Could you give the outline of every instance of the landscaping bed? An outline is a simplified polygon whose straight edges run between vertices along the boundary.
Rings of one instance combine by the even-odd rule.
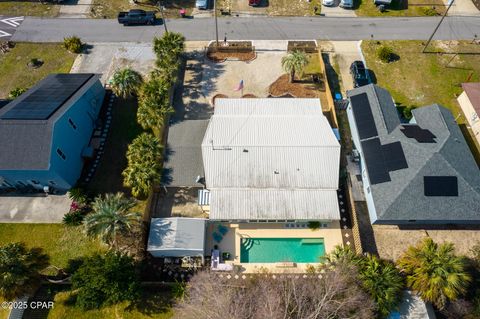
[[[77,55],[69,52],[63,48],[61,44],[41,43],[16,43],[14,47],[8,52],[4,54],[0,54],[0,98],[6,98],[11,90],[15,88],[28,88],[51,73],[69,73],[75,59]],[[28,66],[29,62],[33,59],[43,60],[43,64],[37,68],[32,68]]]
[[[297,98],[318,98],[319,96],[318,88],[315,85],[311,84],[297,83],[299,82],[290,83],[288,74],[284,74],[278,78],[275,82],[270,85],[269,92],[271,96],[276,97],[281,97],[286,95],[290,95]]]
[[[418,107],[437,103],[448,108],[456,119],[470,147],[478,161],[480,157],[474,141],[465,124],[466,120],[456,99],[462,93],[461,82],[478,82],[480,78],[480,45],[471,43],[471,41],[433,41],[426,51],[430,53],[421,53],[424,45],[423,41],[364,41],[361,46],[369,69],[373,71],[378,85],[387,89],[391,94],[398,107]],[[376,53],[378,49],[382,45],[390,47],[399,58],[396,62],[386,63],[379,60]]]
[[[250,61],[256,58],[255,48],[253,47],[251,42],[239,41],[241,42],[232,42],[234,41],[227,42],[227,46],[224,41],[220,42],[218,48],[216,42],[212,42],[208,47],[206,56],[213,62],[223,62],[227,60],[227,59],[243,61]]]

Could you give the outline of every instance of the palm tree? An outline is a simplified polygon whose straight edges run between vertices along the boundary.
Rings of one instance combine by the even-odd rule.
[[[137,112],[137,122],[145,129],[152,129],[155,134],[158,135],[161,128],[164,126],[166,117],[174,111],[170,104],[169,95],[169,91],[170,85],[165,79],[154,77],[144,84],[140,90],[139,105]]]
[[[384,318],[388,316],[391,311],[397,307],[401,299],[401,293],[404,287],[403,280],[398,270],[393,263],[385,260],[382,260],[375,256],[371,255],[367,255],[362,261],[359,271],[359,278],[367,292],[371,295],[377,306],[377,310],[379,315]]]
[[[127,152],[127,158],[129,163],[150,162],[158,162],[161,157],[162,148],[160,140],[151,134],[143,133],[136,138],[135,138],[129,146]]]
[[[362,261],[362,256],[357,254],[348,246],[343,246],[339,245],[335,246],[334,250],[327,255],[321,257],[321,262],[328,264],[344,264],[352,266],[353,265],[357,265]]]
[[[427,238],[416,246],[410,246],[397,263],[403,273],[406,274],[407,285],[415,291],[426,301],[432,302],[438,309],[443,309],[448,301],[453,301],[466,292],[472,278],[466,270],[467,264],[465,259],[454,255],[454,247],[452,243],[437,244],[431,238]]]
[[[132,188],[132,195],[138,198],[142,198],[147,197],[151,189],[155,184],[159,184],[161,179],[161,167],[159,163],[129,163],[126,169],[122,173],[124,180],[124,185]]]
[[[130,68],[123,68],[125,69],[116,70],[110,82],[111,87],[114,93],[119,96],[123,98],[127,98],[127,97],[131,96],[137,92],[142,82],[142,78],[140,74]]]
[[[298,73],[302,73],[304,68],[308,63],[308,59],[305,53],[300,51],[293,51],[286,56],[282,58],[281,62],[283,67],[284,71],[290,74],[290,82],[294,82],[295,80],[295,74]]]
[[[159,139],[148,133],[143,133],[136,138],[135,138],[129,146],[127,152],[128,166],[122,173],[124,180],[124,185],[132,188],[132,194],[136,197],[146,197],[151,190],[152,186],[160,182],[161,174],[161,166],[160,161],[162,153],[162,147]]]
[[[124,193],[117,193],[115,194],[106,194],[103,196],[98,196],[93,202],[92,207],[94,212],[86,217],[84,222],[86,234],[92,237],[100,237],[104,243],[115,249],[117,248],[117,239],[118,235],[124,234],[140,223],[141,218],[141,214],[137,212],[131,212],[131,210],[136,205],[136,201],[134,199],[125,197]]]
[[[39,272],[44,269],[49,265],[49,259],[48,255],[44,254],[41,248],[26,248],[25,243],[10,243],[0,248],[0,295],[7,300],[11,300],[31,293],[40,285],[41,276]]]
[[[183,53],[184,49],[185,38],[182,34],[173,32],[168,32],[163,34],[162,38],[154,38],[153,45],[154,43],[153,49],[157,56],[157,60],[162,60],[166,57],[172,57],[177,61],[182,53]]]

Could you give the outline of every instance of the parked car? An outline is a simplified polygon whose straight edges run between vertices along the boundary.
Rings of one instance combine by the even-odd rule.
[[[196,0],[196,8],[199,9],[203,10],[207,10],[209,6],[209,1],[207,0]]]
[[[373,0],[375,5],[387,5],[387,6],[391,4],[392,0]]]
[[[339,6],[343,8],[353,8],[353,0],[341,0]]]
[[[120,12],[118,15],[118,22],[126,26],[129,25],[137,25],[154,24],[155,22],[155,12],[153,11],[146,11],[137,9],[133,9],[127,12]]]
[[[330,7],[330,6],[334,6],[336,2],[336,0],[322,0],[322,4],[325,6]]]
[[[248,0],[249,2],[249,6],[251,6],[255,7],[260,5],[261,4],[261,0]]]
[[[351,64],[350,68],[350,72],[352,76],[354,87],[358,87],[366,85],[370,83],[369,78],[368,71],[365,67],[363,62],[361,61],[355,61]]]

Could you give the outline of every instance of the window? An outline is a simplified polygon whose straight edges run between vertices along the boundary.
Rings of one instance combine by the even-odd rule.
[[[71,118],[69,118],[68,121],[71,127],[75,130],[77,130],[77,127]]]
[[[56,151],[59,156],[64,160],[66,160],[66,155],[62,152],[61,148],[60,150],[58,147]]]

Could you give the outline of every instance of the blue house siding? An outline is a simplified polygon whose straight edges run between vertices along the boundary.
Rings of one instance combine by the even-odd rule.
[[[99,81],[93,86],[71,107],[58,120],[54,126],[52,140],[50,167],[50,171],[63,180],[71,188],[76,182],[80,176],[83,165],[82,152],[88,145],[94,129],[102,103],[104,95],[104,90],[100,83]],[[57,148],[66,156],[64,160],[57,152]]]
[[[56,119],[52,121],[50,142],[45,144],[43,147],[48,149],[50,155],[47,169],[0,169],[0,188],[32,186],[38,189],[42,189],[47,186],[60,192],[65,192],[75,185],[80,176],[83,167],[84,161],[82,157],[82,152],[89,144],[102,104],[105,93],[105,90],[98,79],[80,89],[73,97],[73,102],[69,102],[70,106],[65,105],[65,109],[60,109]],[[29,156],[35,156],[34,153]],[[56,151],[60,151],[61,155]]]

